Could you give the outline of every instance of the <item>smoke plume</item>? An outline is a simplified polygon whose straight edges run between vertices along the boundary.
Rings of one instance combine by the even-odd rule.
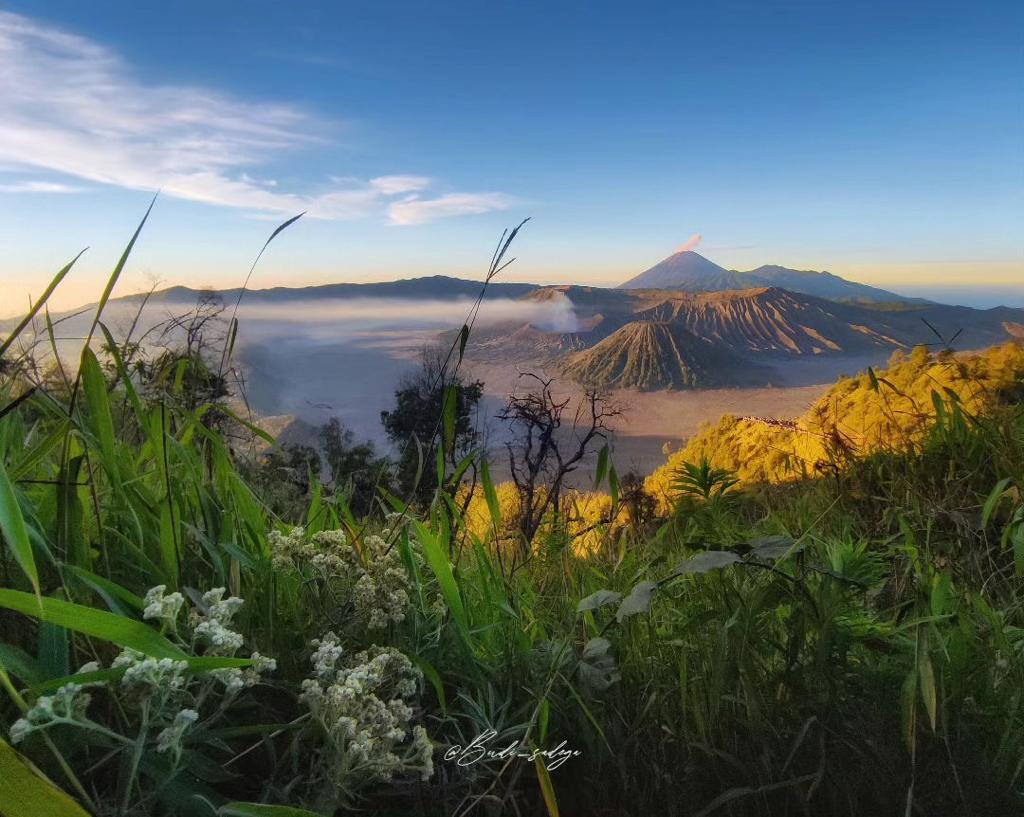
[[[676,253],[678,253],[692,250],[698,246],[702,239],[701,234],[695,233],[686,240],[683,244],[676,248]]]

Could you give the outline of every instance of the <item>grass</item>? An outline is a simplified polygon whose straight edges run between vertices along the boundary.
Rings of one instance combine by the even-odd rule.
[[[574,521],[554,514],[531,543],[529,560],[509,571],[497,557],[514,508],[484,476],[482,505],[470,519],[451,501],[458,464],[441,454],[442,486],[428,504],[380,494],[377,512],[354,519],[342,496],[314,483],[300,512],[279,517],[272,496],[252,488],[246,441],[254,432],[221,402],[185,393],[231,369],[185,355],[146,379],[133,366],[129,341],[107,336],[101,310],[128,256],[127,250],[104,293],[93,330],[105,345],[87,344],[77,367],[40,377],[13,337],[4,342],[0,397],[0,726],[0,814],[34,816],[43,801],[52,814],[149,815],[451,814],[721,815],[1016,814],[1022,809],[1024,649],[1021,579],[1024,568],[1024,416],[1015,392],[975,413],[948,395],[932,406],[926,429],[815,479],[738,486],[725,470],[697,461],[679,473],[679,497],[658,515],[625,512],[587,532],[588,546],[576,547]],[[581,754],[552,769],[551,758],[488,757],[460,766],[460,749],[491,730],[494,747],[554,748],[562,741]],[[395,734],[373,733],[370,748],[352,749],[372,723],[389,723]],[[472,319],[451,349],[445,372],[456,372]],[[434,745],[427,773],[419,727]],[[440,416],[434,433],[443,443],[450,420]],[[246,600],[238,610],[221,606],[232,596]],[[329,690],[359,689],[344,701]],[[504,240],[490,270],[502,267]]]

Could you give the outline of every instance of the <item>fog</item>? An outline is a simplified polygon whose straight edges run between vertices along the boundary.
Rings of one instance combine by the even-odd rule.
[[[381,298],[353,298],[345,299],[313,299],[276,304],[263,300],[239,305],[239,329],[234,356],[245,400],[259,416],[292,415],[315,426],[335,415],[359,437],[384,443],[379,414],[393,405],[394,392],[404,374],[415,367],[423,347],[436,345],[445,332],[458,330],[468,318],[474,303],[471,299],[428,300]],[[109,302],[103,320],[117,339],[125,338],[139,315],[132,337],[152,347],[176,344],[184,335],[180,328],[166,328],[196,308],[195,301],[150,301],[140,315],[138,301],[123,300]],[[572,331],[577,326],[572,304],[566,297],[543,301],[496,299],[483,302],[475,321],[478,328],[529,323],[548,331]],[[62,316],[55,326],[61,358],[70,363],[76,361],[93,317],[93,309]],[[228,303],[218,320],[210,323],[206,338],[219,350],[234,303]],[[44,354],[49,347],[44,324],[36,325],[37,351]],[[500,401],[494,396],[486,398],[482,414],[493,415]]]

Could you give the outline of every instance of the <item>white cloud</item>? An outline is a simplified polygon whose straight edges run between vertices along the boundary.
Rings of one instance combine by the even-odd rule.
[[[417,175],[392,175],[369,179],[329,178],[316,191],[286,192],[278,182],[258,180],[258,169],[272,159],[317,143],[338,126],[289,105],[245,102],[209,89],[145,84],[119,56],[98,43],[12,13],[0,11],[0,166],[17,169],[43,169],[85,180],[137,190],[158,190],[178,198],[259,212],[290,215],[305,210],[315,218],[347,220],[388,213],[394,223],[413,224],[449,216],[486,212],[507,206],[507,198],[493,193],[452,193],[413,202],[395,202],[395,196],[419,195],[433,184],[429,178]]]
[[[0,184],[0,193],[72,193],[83,192],[84,188],[60,183],[32,180]]]
[[[500,193],[450,193],[431,199],[423,199],[412,197],[389,205],[388,214],[393,223],[403,225],[419,224],[446,217],[483,213],[506,209],[512,204],[510,197]]]
[[[414,193],[421,191],[429,187],[432,182],[429,178],[418,176],[387,176],[370,179],[370,185],[385,195],[396,195]]]

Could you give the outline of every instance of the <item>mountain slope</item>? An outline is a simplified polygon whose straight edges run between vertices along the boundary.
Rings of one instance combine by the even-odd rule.
[[[743,274],[727,270],[693,251],[684,251],[676,253],[621,285],[620,289],[669,289],[690,292],[704,292],[745,289],[762,284],[749,278]]]
[[[876,303],[929,303],[921,299],[909,298],[878,288],[847,280],[828,272],[794,270],[776,265],[765,265],[746,272],[727,270],[693,251],[683,251],[670,256],[649,269],[620,285],[620,289],[669,289],[687,292],[712,292],[749,289],[757,287],[776,286],[796,292],[834,300]]]
[[[245,303],[283,303],[324,298],[416,298],[440,300],[462,298],[474,298],[480,293],[482,282],[440,275],[366,283],[341,283],[293,287],[277,287],[245,290]],[[155,292],[149,297],[151,302],[193,303],[208,292],[181,286],[177,286]],[[541,287],[535,284],[505,282],[493,282],[488,285],[488,297],[519,298]],[[229,303],[237,297],[240,289],[215,290],[216,294]],[[114,300],[125,301],[139,301],[144,295],[128,295]]]
[[[986,412],[996,404],[1019,402],[1024,366],[1024,346],[1008,343],[969,355],[931,354],[919,346],[909,354],[895,353],[887,368],[874,377],[866,373],[839,379],[801,416],[790,420],[724,415],[716,425],[706,427],[646,480],[645,487],[665,507],[671,506],[674,476],[684,463],[697,463],[706,458],[712,466],[734,471],[743,483],[782,482],[829,473],[850,454],[860,455],[904,445],[918,438],[934,419],[936,395],[949,405],[948,389],[955,393],[962,409],[972,415]]]
[[[775,265],[764,265],[751,271],[741,274],[752,276],[769,285],[780,287],[793,291],[833,300],[875,303],[907,303],[928,304],[928,300],[903,296],[886,290],[851,281],[825,271],[797,270]]]
[[[881,348],[905,348],[928,340],[926,327],[893,326],[890,314],[793,293],[780,288],[766,288],[674,297],[640,313],[642,319],[675,322],[696,336],[722,345],[736,353],[761,353],[795,355],[814,355],[834,353],[858,353]]]
[[[567,355],[562,366],[563,373],[585,386],[595,388],[633,388],[641,390],[672,389],[685,389],[758,383],[762,386],[769,381],[768,372],[760,367],[746,363],[730,352],[696,337],[675,323],[651,321],[634,321],[622,327],[589,349]]]

